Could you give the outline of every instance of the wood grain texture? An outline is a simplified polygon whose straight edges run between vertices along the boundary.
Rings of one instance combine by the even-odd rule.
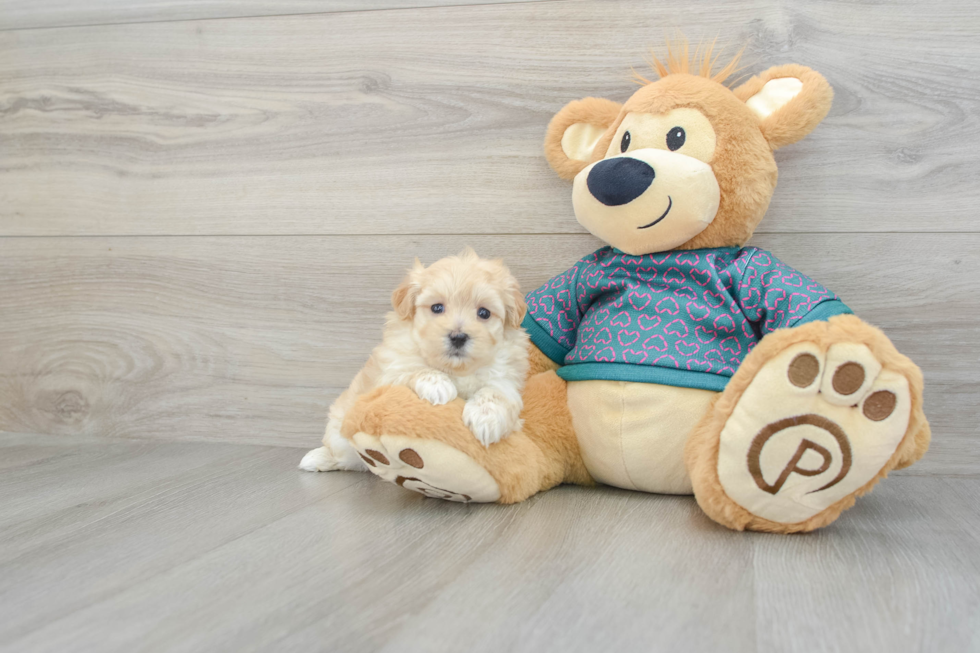
[[[647,495],[606,488],[559,488],[515,506],[461,505],[422,498],[365,474],[297,472],[296,450],[183,443],[143,443],[35,436],[0,436],[0,460],[10,448],[40,456],[59,446],[67,456],[25,466],[11,482],[1,477],[5,498],[23,504],[34,514],[10,533],[1,517],[0,543],[18,542],[17,551],[0,559],[0,650],[22,653],[73,650],[125,651],[140,650],[525,651],[532,652],[720,650],[737,652],[973,650],[980,625],[979,479],[890,478],[828,529],[807,536],[785,536],[730,532],[710,522],[690,498]],[[45,487],[69,482],[78,506],[63,505]],[[140,482],[133,468],[152,474]]]
[[[36,514],[32,519],[1,517],[0,566],[5,570],[0,585],[0,601],[5,616],[0,621],[0,643],[6,643],[65,614],[117,593],[120,588],[168,571],[177,562],[189,560],[315,502],[335,491],[366,480],[352,475],[334,477],[314,488],[303,476],[288,473],[284,451],[267,448],[134,443],[87,442],[63,451],[71,456],[53,465],[42,463],[3,478],[4,495]],[[77,644],[68,647],[78,651],[84,648]]]
[[[471,244],[484,256],[504,256],[526,289],[533,289],[600,245],[591,235],[537,236],[38,238],[0,239],[0,304],[6,308],[0,339],[0,430],[179,440],[199,440],[312,447],[320,440],[327,406],[356,373],[379,338],[391,291],[417,254],[427,263]],[[980,347],[980,296],[972,288],[980,273],[980,235],[922,234],[912,242],[902,234],[760,235],[753,242],[836,291],[862,317],[886,330],[898,348],[923,367],[927,382],[926,410],[935,427],[932,452],[909,473],[980,474],[975,425],[980,417],[976,363]]]
[[[977,479],[917,478],[892,478],[885,481],[830,528],[802,538],[761,537],[754,544],[755,604],[764,621],[757,621],[757,649],[793,653],[835,653],[839,651],[932,651],[977,650],[980,625],[980,560],[976,526],[979,515],[976,507],[980,483]]]
[[[60,27],[229,18],[312,14],[352,11],[372,11],[388,9],[420,9],[429,7],[542,1],[538,0],[86,0],[82,2],[71,0],[0,0],[0,30]]]
[[[680,1],[314,0],[0,0],[0,432],[0,455],[0,651],[529,651],[869,651],[976,650],[980,644],[980,373],[980,234],[975,213],[980,200],[980,17],[975,0],[852,2],[796,0]],[[561,105],[585,95],[627,98],[630,68],[673,29],[739,46],[750,38],[747,73],[790,61],[824,72],[837,91],[833,112],[811,137],[776,154],[782,179],[754,243],[831,288],[923,368],[934,446],[923,461],[885,481],[830,528],[800,538],[729,532],[708,521],[691,499],[603,489],[559,488],[515,506],[462,506],[422,498],[364,474],[296,472],[302,449],[318,444],[328,404],[346,386],[378,339],[390,292],[415,255],[429,262],[471,243],[482,255],[503,256],[529,290],[600,245],[573,220],[569,186],[553,177],[540,152],[545,125]]]
[[[879,4],[768,0],[635,2],[550,2],[296,16],[0,32],[0,235],[474,233],[581,233],[570,211],[570,188],[551,174],[540,151],[547,120],[566,102],[590,94],[623,100],[631,93],[630,66],[644,67],[643,54],[676,26],[695,40],[719,35],[735,48],[750,39],[747,73],[776,63],[801,62],[825,73],[837,91],[831,116],[811,137],[780,152],[781,183],[761,232],[975,232],[980,141],[980,16],[973,0],[948,0]]]

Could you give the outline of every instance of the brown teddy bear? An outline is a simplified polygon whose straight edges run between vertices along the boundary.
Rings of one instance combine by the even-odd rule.
[[[524,393],[523,429],[485,449],[462,423],[462,401],[436,407],[420,399],[408,388],[382,388],[360,399],[342,429],[378,476],[408,489],[448,500],[513,503],[562,483],[599,483],[648,492],[694,495],[707,516],[729,528],[784,532],[809,531],[830,523],[891,470],[911,465],[925,453],[931,436],[922,408],[922,373],[877,329],[854,316],[836,295],[759,248],[743,247],[764,215],[777,182],[774,150],[803,138],[827,115],[833,90],[819,73],[798,65],[776,66],[732,89],[721,84],[734,71],[737,59],[714,75],[710,51],[689,64],[685,51],[655,65],[661,79],[645,83],[623,104],[593,97],[569,103],[552,119],[545,141],[545,156],[560,177],[573,180],[573,204],[578,222],[608,244],[529,295],[525,327],[532,339],[531,370]]]

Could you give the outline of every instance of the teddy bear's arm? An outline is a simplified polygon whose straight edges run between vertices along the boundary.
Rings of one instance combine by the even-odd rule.
[[[797,326],[809,322],[826,320],[836,315],[852,313],[851,309],[834,293],[812,279],[780,261],[769,252],[756,248],[745,248],[735,263],[735,268],[743,270],[734,289],[734,294],[744,315],[755,324],[759,332],[764,335],[779,329]]]
[[[589,255],[563,274],[557,275],[526,296],[527,312],[522,325],[533,343],[531,362],[532,370],[545,371],[559,367],[564,364],[566,357],[575,346],[582,315],[578,304],[580,271],[594,260],[594,255]]]
[[[605,287],[601,282],[610,282],[604,276],[606,272],[597,267],[598,261],[609,248],[602,248],[584,257],[566,271],[554,277],[526,296],[527,312],[522,325],[534,345],[531,364],[532,372],[556,369],[565,364],[566,358],[576,347],[579,335],[578,331],[583,318],[591,303],[603,294]]]

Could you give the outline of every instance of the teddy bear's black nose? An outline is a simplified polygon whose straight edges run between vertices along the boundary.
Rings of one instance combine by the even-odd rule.
[[[601,161],[594,165],[587,177],[587,185],[592,195],[603,204],[609,206],[617,206],[629,203],[644,193],[655,178],[655,170],[648,164],[632,157],[620,157]]]

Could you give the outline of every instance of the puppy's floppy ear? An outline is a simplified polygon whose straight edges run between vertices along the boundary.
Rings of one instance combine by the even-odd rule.
[[[513,328],[520,328],[527,311],[527,306],[523,292],[515,283],[514,287],[510,289],[505,298],[506,313],[505,320],[506,325]]]
[[[496,289],[504,306],[504,313],[503,320],[506,327],[511,328],[520,328],[528,308],[518,282],[501,258],[490,261],[484,260],[485,268],[491,276],[492,284]]]
[[[524,295],[520,288],[519,284],[506,267],[501,263],[501,267],[503,271],[502,284],[503,300],[505,308],[504,322],[507,327],[515,328],[520,328],[527,311],[527,307]]]
[[[826,116],[832,104],[833,90],[823,76],[809,68],[794,64],[773,67],[750,79],[733,91],[759,118],[761,131],[773,150],[798,141],[811,132]]]
[[[391,298],[392,307],[401,320],[413,320],[415,313],[415,303],[421,290],[420,275],[425,269],[420,260],[416,257],[413,266],[401,283],[394,291]]]
[[[588,97],[581,100],[571,102],[561,109],[552,119],[547,130],[544,146],[546,158],[551,166],[561,178],[571,180],[592,160],[594,148],[608,129],[616,120],[622,108],[621,104],[601,98]]]

